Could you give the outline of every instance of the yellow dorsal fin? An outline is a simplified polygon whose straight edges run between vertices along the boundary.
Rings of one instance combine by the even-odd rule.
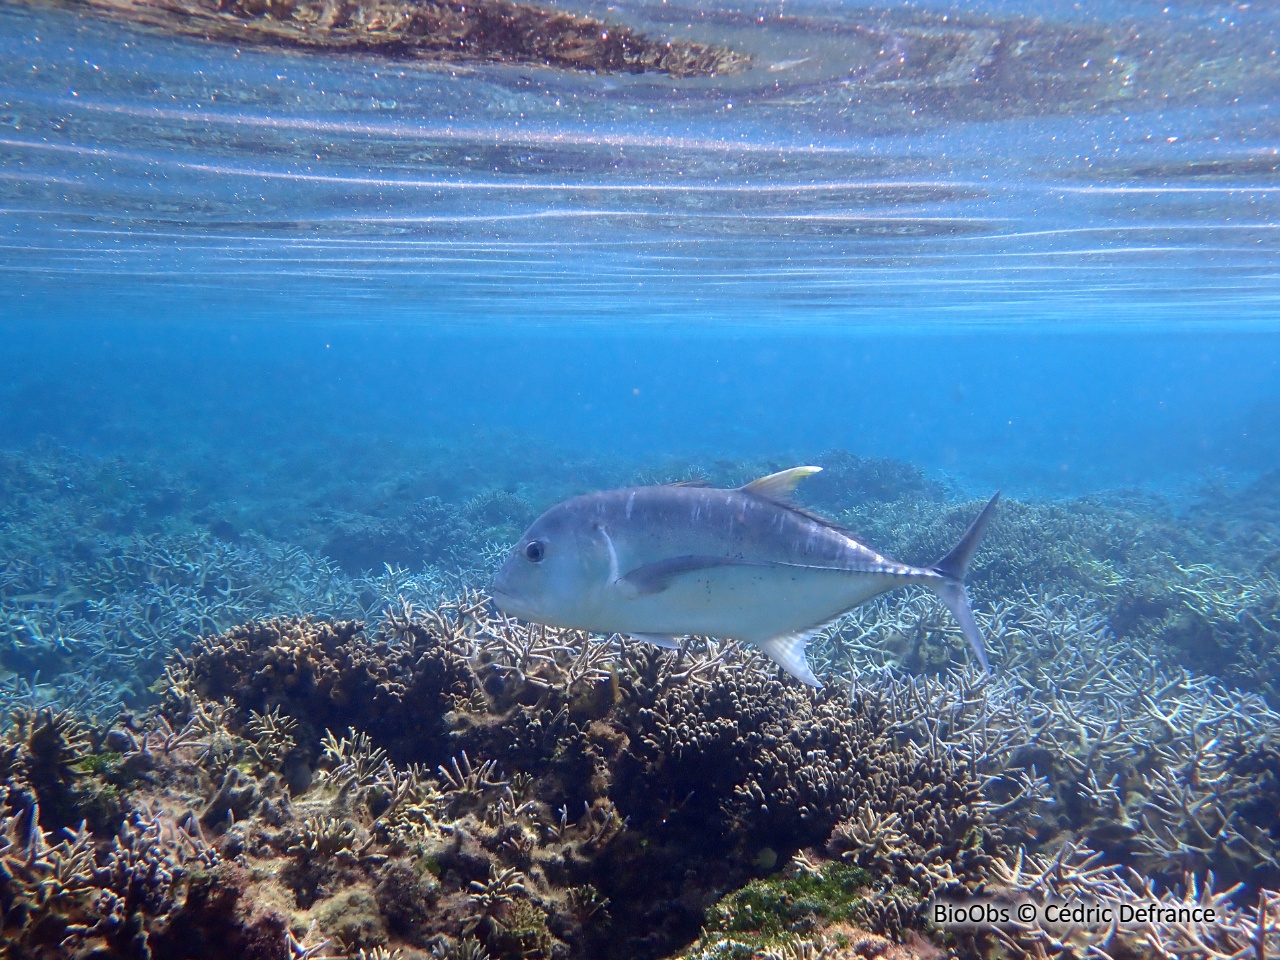
[[[766,499],[783,502],[787,501],[801,481],[821,471],[821,466],[798,466],[762,477],[743,486],[741,490]]]

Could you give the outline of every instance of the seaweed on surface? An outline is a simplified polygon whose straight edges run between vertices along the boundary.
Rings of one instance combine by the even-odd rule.
[[[150,0],[63,0],[68,7],[86,9],[124,21],[185,35],[234,43],[272,44],[319,52],[367,53],[403,59],[453,62],[477,61],[543,65],[564,69],[619,73],[659,72],[678,77],[715,75],[745,70],[751,58],[722,46],[652,38],[628,27],[515,0],[473,0],[464,3],[435,0],[343,0],[337,3],[314,0],[183,0],[161,3]]]

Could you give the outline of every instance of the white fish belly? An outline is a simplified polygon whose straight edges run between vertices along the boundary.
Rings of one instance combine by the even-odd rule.
[[[653,594],[626,598],[621,590],[602,612],[610,631],[667,635],[698,634],[757,643],[785,634],[824,624],[877,595],[912,582],[910,577],[892,574],[777,567],[727,566],[693,572],[679,577],[668,588]]]

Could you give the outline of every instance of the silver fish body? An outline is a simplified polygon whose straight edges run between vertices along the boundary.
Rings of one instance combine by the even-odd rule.
[[[849,610],[886,591],[914,582],[933,588],[953,610],[984,666],[986,657],[962,585],[963,573],[996,501],[994,497],[957,548],[934,567],[914,567],[883,556],[834,525],[792,505],[787,499],[795,485],[818,468],[801,467],[768,476],[737,490],[680,485],[638,487],[579,496],[551,508],[530,527],[504,563],[493,584],[494,599],[504,612],[530,621],[603,633],[619,633],[671,647],[675,637],[698,634],[753,643],[799,680],[819,686],[804,659],[804,646],[814,633]]]

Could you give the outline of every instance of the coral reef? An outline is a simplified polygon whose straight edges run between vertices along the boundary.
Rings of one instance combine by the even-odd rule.
[[[1028,901],[1042,907],[1048,903],[1126,903],[1159,908],[1159,916],[1136,923],[1066,924],[1011,924],[994,927],[991,937],[1002,955],[1017,958],[1096,955],[1145,957],[1154,960],[1265,958],[1280,948],[1280,897],[1264,890],[1246,910],[1232,902],[1235,888],[1214,892],[1213,882],[1188,878],[1183,887],[1159,890],[1139,875],[1098,864],[1099,856],[1086,848],[1067,844],[1052,855],[1029,855],[1021,848],[1013,860],[997,863],[992,875],[991,892],[1011,903]],[[1213,923],[1193,919],[1191,907],[1213,908],[1216,914]],[[976,937],[960,934],[959,940],[968,947]]]
[[[418,569],[424,566],[437,565],[454,568],[471,566],[473,557],[491,543],[508,543],[514,540],[535,516],[532,507],[518,495],[490,490],[478,495],[455,509],[437,497],[427,497],[413,504],[405,511],[388,516],[350,515],[339,518],[321,548],[322,553],[350,574],[356,575],[388,565]]]
[[[509,537],[519,497],[480,492],[465,506],[477,520],[449,524],[438,501],[427,500],[440,526],[460,538],[437,555],[419,548],[405,557],[414,570],[396,566],[395,544],[383,541],[366,551],[370,574],[362,562],[350,576],[332,559],[230,524],[227,508],[188,485],[182,477],[113,460],[97,461],[54,450],[40,457],[0,456],[0,497],[12,507],[0,514],[0,679],[11,674],[0,690],[6,704],[74,703],[81,713],[108,719],[125,703],[146,702],[169,654],[203,634],[274,612],[304,612],[335,616],[366,616],[399,596],[429,602],[458,591],[463,581],[482,581],[495,552],[494,537]],[[345,521],[331,516],[316,544],[339,538]],[[410,531],[430,546],[432,525],[425,520]],[[366,513],[365,526],[383,521]],[[438,559],[445,567],[425,565],[426,559]]]
[[[623,464],[567,463],[563,473],[537,485],[484,475],[468,460],[448,470],[427,462],[413,473],[389,455],[383,476],[356,475],[356,483],[334,475],[329,460],[306,464],[305,475],[321,477],[323,497],[287,487],[300,474],[292,462],[278,467],[280,489],[247,502],[177,469],[45,450],[0,457],[0,494],[13,507],[0,517],[0,666],[27,680],[39,674],[38,692],[47,701],[96,703],[105,717],[123,701],[144,702],[169,650],[200,635],[263,616],[300,613],[368,619],[401,597],[424,606],[484,581],[505,547],[541,508],[577,488],[566,477],[596,486],[696,475],[697,464],[673,462],[640,478]],[[1029,590],[1086,597],[1122,639],[1158,636],[1166,656],[1276,701],[1276,581],[1268,566],[1275,534],[1265,480],[1240,493],[1218,491],[1179,515],[1165,502],[1135,495],[1032,504],[1009,499],[975,563],[972,591],[978,602],[994,603]],[[816,459],[828,468],[807,484],[811,504],[837,518],[874,546],[907,560],[930,563],[953,545],[973,510],[943,498],[944,487],[907,465],[834,451]],[[947,632],[930,629],[930,647],[902,665],[924,670],[965,662],[962,647],[939,646]],[[709,479],[731,484],[781,465],[781,461],[713,463]],[[452,463],[465,455],[451,450],[437,454]]]
[[[1263,693],[1274,704],[1280,704],[1280,660],[1275,653],[1280,647],[1280,579],[1269,569],[1241,575],[1223,572],[1209,565],[1181,566],[1170,556],[1165,563],[1165,575],[1154,590],[1150,584],[1126,594],[1118,605],[1115,621],[1123,623],[1126,634],[1151,637],[1171,656],[1191,669],[1215,674],[1232,685]]]
[[[146,784],[174,744],[137,743],[124,729],[109,730],[103,742],[68,715],[46,711],[19,715],[0,742],[0,936],[7,957],[18,959],[67,957],[217,957],[228,951],[250,958],[277,957],[283,929],[276,916],[261,913],[241,896],[245,886],[239,870],[208,843],[195,816],[153,806],[135,789]]]
[[[741,646],[692,637],[677,652],[499,618],[474,589],[530,515],[565,491],[452,471],[448,482],[401,474],[278,516],[272,529],[179,472],[46,451],[0,458],[0,548],[0,936],[12,957],[377,957],[732,958],[1084,956],[1214,959],[1276,953],[1280,786],[1278,606],[1270,490],[1214,491],[1185,511],[1141,495],[1008,505],[978,561],[973,594],[997,671],[975,673],[953,622],[931,597],[903,593],[855,610],[810,644],[823,692],[797,687]],[[888,552],[927,563],[949,547],[973,511],[912,467],[835,452],[810,501]],[[930,923],[929,901],[977,896],[1043,901],[1081,896],[1215,906],[1224,919],[1210,928],[1170,919],[1116,930],[1028,926],[966,931]],[[737,483],[771,464],[714,463],[713,481]],[[576,464],[595,486],[628,482],[623,467]],[[696,465],[671,463],[658,478],[697,475]]]
[[[1084,838],[1112,864],[1137,867],[1144,876],[1171,889],[1190,875],[1243,886],[1252,893],[1280,885],[1275,856],[1280,827],[1279,716],[1259,697],[1231,690],[1212,678],[1195,675],[1161,657],[1156,640],[1140,644],[1113,636],[1104,618],[1081,599],[1025,595],[991,611],[987,635],[1006,666],[998,677],[963,670],[933,678],[913,677],[883,666],[882,634],[929,637],[942,621],[932,603],[909,600],[857,615],[832,632],[820,647],[835,671],[852,671],[857,687],[880,698],[901,736],[918,743],[941,744],[994,779],[988,791],[1005,810],[1038,845]]]
[[[976,602],[994,606],[1028,592],[1083,599],[1077,606],[1095,616],[1119,639],[1153,647],[1164,659],[1197,672],[1214,675],[1230,685],[1265,695],[1273,707],[1280,706],[1280,584],[1267,565],[1272,554],[1258,539],[1259,527],[1226,523],[1220,514],[1208,515],[1204,503],[1178,517],[1165,502],[1131,494],[1111,501],[1095,498],[1049,503],[1002,502],[1000,523],[994,525],[973,565],[971,593]],[[959,506],[922,494],[911,498],[862,501],[848,507],[836,497],[823,499],[843,524],[888,554],[913,562],[928,563],[943,555],[964,530],[974,506]],[[917,636],[889,629],[890,617],[875,628],[891,660],[910,670],[928,671],[965,663],[964,644],[944,623],[914,619]],[[855,612],[856,622],[868,623],[867,617]],[[1262,530],[1280,533],[1263,521]]]
[[[918,467],[893,459],[877,457],[860,457],[845,450],[833,450],[820,457],[823,472],[810,479],[804,486],[803,493],[806,500],[833,514],[863,506],[902,501],[913,502],[942,500],[947,490],[943,485],[928,478]]]

